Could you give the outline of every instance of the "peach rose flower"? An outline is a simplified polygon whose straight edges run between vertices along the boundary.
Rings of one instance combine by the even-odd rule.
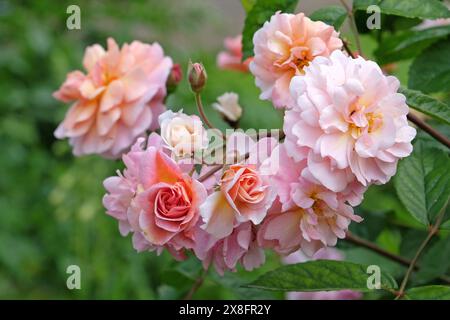
[[[221,275],[226,271],[236,271],[237,264],[241,264],[245,270],[250,271],[262,265],[265,261],[265,257],[264,250],[258,246],[256,239],[256,227],[249,221],[238,225],[229,236],[219,239],[199,228],[196,230],[194,252],[201,261],[206,270],[211,263],[217,272]]]
[[[217,57],[217,66],[221,69],[228,70],[232,70],[244,72],[248,72],[249,70],[248,68],[252,58],[248,58],[244,61],[242,61],[243,54],[242,51],[242,35],[239,35],[235,37],[227,37],[224,41],[224,45],[226,50],[219,53]]]
[[[259,167],[265,159],[261,155],[263,151],[271,151],[275,145],[274,139],[266,138],[262,139],[250,146],[247,144],[252,142],[251,138],[242,134],[242,138],[246,138],[247,143],[244,147],[245,141],[239,141],[234,144],[236,149],[248,147],[250,156],[247,160],[240,163],[231,165],[225,170],[219,183],[219,190],[209,195],[205,202],[200,208],[200,213],[204,222],[203,229],[218,239],[229,236],[239,224],[250,221],[257,226],[263,220],[275,197],[275,192],[271,187],[269,181],[269,176],[260,172]],[[227,149],[227,155],[235,154],[239,157],[247,152],[240,150],[233,150]],[[234,137],[230,137],[227,142],[227,146],[233,145],[232,141]]]
[[[120,231],[124,235],[133,232],[133,245],[138,251],[149,250],[160,252],[163,248],[167,248],[176,258],[183,258],[183,250],[193,248],[195,227],[199,219],[199,207],[206,197],[206,190],[202,184],[182,171],[174,161],[163,151],[163,141],[157,134],[153,133],[148,140],[147,147],[143,149],[144,139],[140,137],[129,153],[122,156],[126,166],[123,174],[108,178],[104,181],[104,185],[108,192],[104,197],[103,202],[108,214],[119,220]]]
[[[277,13],[254,34],[253,40],[255,57],[250,64],[250,70],[256,79],[256,84],[262,91],[260,99],[271,100],[276,108],[289,107],[291,100],[289,92],[289,85],[293,76],[305,74],[303,69],[317,56],[329,56],[333,51],[342,47],[342,42],[339,38],[339,33],[335,31],[333,27],[319,21],[312,21],[302,13],[297,14]]]
[[[130,44],[124,44],[120,50],[114,39],[108,38],[108,47],[106,51],[98,44],[88,47],[85,52],[83,63],[86,73],[76,71],[69,73],[66,80],[58,91],[53,94],[55,98],[64,102],[74,101],[65,118],[55,131],[55,136],[60,139],[68,138],[75,155],[98,154],[111,158],[117,158],[141,135],[148,129],[154,129],[157,123],[157,117],[165,108],[163,102],[166,92],[166,82],[172,66],[172,60],[164,55],[162,48],[156,43],[150,45],[135,41]]]

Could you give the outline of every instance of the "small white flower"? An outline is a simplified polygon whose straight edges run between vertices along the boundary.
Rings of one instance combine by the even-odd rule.
[[[172,150],[177,157],[186,157],[197,151],[207,148],[208,144],[208,139],[206,130],[203,128],[201,119],[195,115],[189,116],[185,114],[180,110],[179,112],[175,113],[169,110],[159,116],[159,122],[161,130],[161,136],[168,148]]]
[[[242,109],[238,102],[239,97],[236,93],[228,92],[217,98],[218,102],[213,104],[213,108],[223,115],[227,120],[234,122],[238,121],[242,114]]]

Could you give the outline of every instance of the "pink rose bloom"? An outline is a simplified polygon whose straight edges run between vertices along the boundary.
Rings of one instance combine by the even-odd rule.
[[[248,72],[248,67],[252,58],[248,58],[242,62],[243,53],[242,52],[242,35],[239,35],[235,37],[227,37],[224,41],[224,45],[226,50],[219,53],[217,57],[217,64],[219,68],[227,70],[232,70],[244,72]]]
[[[322,247],[335,246],[338,238],[341,239],[345,238],[346,232],[351,221],[360,222],[362,219],[354,214],[351,206],[346,203],[356,205],[361,202],[363,193],[366,189],[357,184],[351,184],[348,189],[340,193],[333,192],[322,185],[311,175],[306,165],[306,160],[297,162],[287,155],[285,144],[281,144],[273,151],[273,155],[277,155],[280,165],[279,170],[271,177],[271,182],[278,195],[281,206],[272,208],[269,215],[265,219],[258,231],[258,242],[261,246],[271,248],[281,254],[288,254],[300,249],[306,254],[311,256]],[[266,161],[263,166],[267,165]]]
[[[330,291],[308,292],[288,292],[286,296],[288,300],[357,300],[362,298],[362,293],[356,291],[348,290],[340,290],[338,291]],[[311,258],[306,257],[301,251],[297,251],[284,258],[283,261],[286,264],[295,264],[305,262],[312,260],[338,260],[336,261],[344,260],[343,254],[339,251],[335,249],[331,248],[324,248],[320,250]]]
[[[250,271],[262,265],[265,261],[264,251],[258,245],[256,241],[256,233],[255,226],[250,222],[245,222],[234,228],[231,234],[224,238],[219,239],[199,228],[197,230],[196,237],[196,243],[194,250],[196,255],[202,262],[205,269],[212,263],[217,271],[221,276],[226,271],[236,271],[237,264],[241,264],[245,270]]]
[[[290,87],[294,103],[292,109],[286,111],[284,129],[291,154],[297,153],[297,160],[305,159],[311,176],[324,186],[335,192],[342,192],[356,180],[365,187],[371,184],[385,184],[395,173],[398,160],[409,155],[412,151],[411,140],[416,136],[416,130],[408,124],[407,117],[409,109],[402,94],[398,93],[399,82],[394,76],[385,76],[377,64],[359,57],[355,59],[346,56],[340,51],[334,51],[329,58],[319,57],[306,69],[306,75],[293,78]]]
[[[123,174],[105,179],[104,185],[108,192],[104,197],[103,202],[108,214],[119,220],[119,228],[122,235],[133,232],[133,245],[138,251],[149,250],[161,252],[162,248],[166,248],[177,258],[183,258],[182,250],[186,248],[191,249],[194,245],[194,236],[195,226],[199,219],[199,207],[206,197],[206,191],[202,184],[182,171],[170,157],[162,151],[162,139],[156,134],[152,134],[148,141],[146,149],[143,148],[144,139],[140,137],[129,153],[122,156],[126,167]]]
[[[249,147],[250,158],[240,163],[231,165],[223,172],[222,177],[219,183],[219,190],[209,195],[205,202],[199,210],[204,222],[203,229],[218,239],[226,237],[230,235],[235,227],[242,223],[249,221],[256,225],[263,220],[275,197],[275,194],[269,183],[269,176],[261,173],[259,170],[260,161],[264,160],[261,150],[270,151],[275,144],[274,139],[264,138],[255,143],[247,136],[242,136],[243,140],[232,142],[234,136],[228,139],[227,148],[227,155],[234,154],[239,158],[246,153],[241,149]],[[250,147],[248,143],[254,143]],[[229,150],[234,147],[237,149]]]
[[[108,47],[106,51],[98,44],[88,47],[85,52],[83,63],[86,73],[76,71],[69,73],[66,80],[58,91],[54,92],[54,97],[64,102],[74,102],[63,121],[55,131],[55,136],[60,139],[68,138],[75,155],[100,154],[109,158],[117,158],[140,136],[144,134],[146,130],[156,128],[158,115],[165,110],[163,100],[166,94],[166,82],[172,66],[172,60],[164,55],[162,48],[157,43],[150,45],[135,41],[130,44],[125,44],[120,50],[113,38],[108,38]]]
[[[304,74],[304,67],[308,66],[312,60],[319,56],[329,56],[333,51],[342,47],[342,42],[339,38],[339,33],[335,31],[333,27],[319,21],[314,22],[302,13],[290,14],[278,12],[254,34],[253,40],[254,46],[254,59],[250,64],[250,70],[256,79],[256,84],[262,91],[260,99],[271,100],[276,108],[289,107],[292,101],[289,92],[289,85],[293,76]]]

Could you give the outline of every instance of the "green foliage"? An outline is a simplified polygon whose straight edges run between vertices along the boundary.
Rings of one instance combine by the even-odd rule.
[[[243,43],[243,60],[253,55],[253,36],[256,31],[261,28],[265,21],[269,20],[272,15],[277,11],[288,12],[293,12],[299,0],[256,0],[256,3],[252,7],[248,13],[245,20],[244,28],[242,33],[243,37],[242,41]]]
[[[370,291],[367,286],[368,276],[372,273],[368,273],[367,266],[344,261],[318,260],[292,265],[284,266],[263,275],[253,282],[247,285],[249,287],[270,290],[293,291],[323,291],[349,289],[364,291]],[[395,280],[388,274],[382,272],[381,277],[381,288],[386,290],[398,288]]]
[[[414,288],[407,290],[406,295],[403,299],[414,300],[450,300],[450,286],[443,286],[436,285],[432,286],[426,286]]]
[[[399,197],[402,202],[415,219],[425,225],[432,223],[434,218],[447,203],[450,195],[450,171],[448,170],[450,163],[448,155],[444,152],[438,149],[430,148],[423,142],[419,140],[414,145],[414,151],[410,156],[400,161],[397,174],[395,177],[395,186]]]
[[[409,30],[386,37],[383,39],[375,53],[377,60],[380,64],[385,64],[410,58],[415,56],[430,45],[438,40],[443,39],[450,34],[450,26],[440,26],[421,30]]]
[[[400,88],[399,92],[405,95],[407,104],[411,107],[421,112],[444,122],[450,125],[450,110],[449,106],[442,102],[432,97],[421,92],[416,90],[412,90],[404,88]]]
[[[242,5],[244,9],[246,12],[247,13],[251,10],[253,6],[256,2],[258,0],[241,0]]]
[[[447,41],[443,41],[435,44],[425,50],[418,56],[414,60],[410,68],[408,86],[412,89],[420,90],[426,93],[430,93],[442,91],[450,92],[450,62],[449,58],[450,54],[450,37]]]
[[[342,25],[347,17],[347,13],[345,9],[341,6],[337,5],[333,5],[331,6],[323,7],[313,12],[309,17],[312,21],[321,21],[333,26],[338,31]]]
[[[425,254],[420,259],[420,270],[415,274],[415,278],[417,283],[425,283],[437,278],[438,277],[446,274],[450,267],[450,239],[447,237],[443,237],[445,238],[439,240],[431,246]]]
[[[353,6],[354,10],[359,10],[366,11],[368,6],[373,5],[377,5],[384,14],[394,15],[412,18],[430,19],[445,18],[450,17],[450,12],[445,5],[438,0],[353,0]]]

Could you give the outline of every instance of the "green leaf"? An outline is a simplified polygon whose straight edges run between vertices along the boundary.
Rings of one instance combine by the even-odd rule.
[[[405,299],[418,300],[450,300],[450,286],[431,285],[433,286],[426,286],[413,288],[406,291]]]
[[[349,289],[361,291],[371,291],[367,286],[368,277],[372,274],[367,272],[367,266],[345,261],[317,260],[293,265],[287,265],[266,273],[261,276],[253,282],[246,286],[249,287],[268,290],[291,291],[324,291]],[[388,274],[381,272],[381,289],[396,289],[397,285],[394,279]]]
[[[346,11],[343,7],[336,5],[332,5],[325,7],[321,8],[311,14],[309,18],[314,21],[321,21],[329,25],[332,25],[337,31],[341,27],[344,22],[347,15]]]
[[[450,124],[450,107],[446,104],[435,99],[419,91],[404,88],[400,88],[399,92],[405,95],[407,104],[411,107],[421,112],[439,120],[443,121],[448,124]]]
[[[446,18],[450,17],[450,12],[446,6],[437,0],[361,0],[355,0],[353,3],[354,10],[359,10],[366,11],[368,6],[373,5],[379,6],[381,13],[406,17],[413,18],[429,19]]]
[[[243,32],[242,31],[243,37],[243,60],[253,55],[253,36],[256,31],[261,28],[264,22],[268,21],[273,14],[278,11],[287,12],[292,12],[294,11],[299,0],[256,0],[250,11],[249,11],[245,20]]]
[[[412,89],[420,90],[426,93],[430,93],[442,91],[445,92],[450,92],[450,62],[449,58],[450,54],[450,38],[449,41],[438,42],[425,50],[414,60],[409,70],[409,74],[408,87]]]
[[[397,229],[393,229],[387,228],[383,230],[383,231],[378,237],[376,241],[379,246],[392,253],[397,254],[399,253],[400,249],[401,239],[401,235],[399,230]]]
[[[450,238],[441,239],[435,243],[426,252],[420,260],[420,268],[415,274],[415,279],[417,279],[417,282],[424,283],[428,282],[440,276],[445,274],[450,267]]]
[[[445,222],[440,226],[440,229],[445,230],[450,230],[450,220],[449,220]]]
[[[394,180],[394,184],[399,198],[414,218],[424,225],[428,225],[442,208],[447,204],[450,193],[450,163],[448,155],[443,151],[439,149],[427,147],[423,141],[419,140],[414,144],[414,151],[410,156],[400,161],[397,174]]]
[[[241,0],[242,5],[244,9],[246,12],[247,14],[250,11],[256,2],[258,0]]]
[[[381,64],[385,64],[410,58],[415,56],[434,42],[445,37],[450,34],[450,25],[442,26],[420,30],[410,30],[387,37],[384,38],[376,51],[374,52],[378,62]]]

